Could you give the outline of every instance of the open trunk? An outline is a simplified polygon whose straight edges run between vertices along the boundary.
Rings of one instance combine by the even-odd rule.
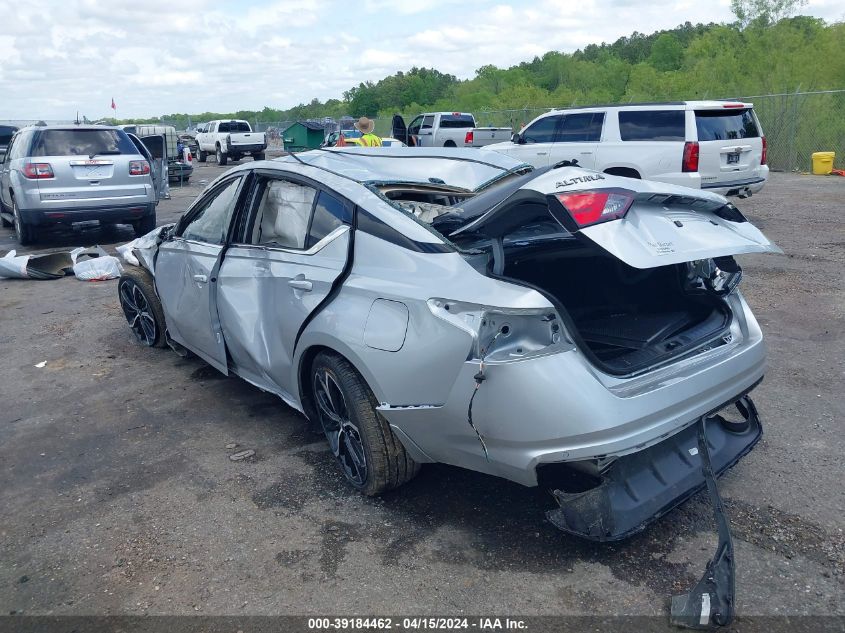
[[[561,249],[559,244],[554,250],[542,250],[506,258],[505,277],[531,284],[555,299],[568,315],[568,327],[579,345],[601,369],[614,374],[628,374],[641,371],[699,348],[723,343],[729,332],[731,313],[724,299],[712,293],[694,291],[689,282],[686,263],[645,269],[636,269],[615,258],[583,248]]]

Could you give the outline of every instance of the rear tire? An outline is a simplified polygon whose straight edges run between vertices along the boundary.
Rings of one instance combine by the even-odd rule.
[[[266,153],[262,152],[260,153],[256,153],[252,155],[253,159],[256,161],[265,160],[265,154]]]
[[[32,244],[36,241],[37,233],[35,226],[24,223],[14,197],[12,197],[13,224],[17,240],[20,245],[24,246]]]
[[[321,352],[315,357],[310,374],[312,396],[317,414],[317,422],[321,425],[341,470],[349,483],[367,496],[374,496],[398,487],[413,478],[419,471],[420,465],[409,456],[385,419],[377,411],[377,401],[361,376],[345,358],[330,352]]]
[[[136,237],[140,237],[152,231],[156,228],[156,215],[153,213],[132,223]]]
[[[129,325],[139,342],[147,346],[162,348],[167,346],[165,334],[165,321],[162,305],[155,291],[153,280],[149,272],[140,267],[125,264],[123,273],[118,281],[118,296],[120,304]]]
[[[456,147],[456,143],[454,141],[450,140],[449,140],[444,143],[444,147],[448,147],[452,148]]]
[[[218,165],[223,166],[227,165],[228,156],[222,152],[220,148],[217,148],[216,153],[216,160]]]

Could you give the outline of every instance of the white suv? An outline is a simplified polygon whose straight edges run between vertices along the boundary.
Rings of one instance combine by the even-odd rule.
[[[709,190],[725,195],[748,196],[761,190],[770,172],[766,164],[766,141],[751,103],[716,101],[686,101],[682,102],[599,106],[551,111],[534,119],[508,142],[487,145],[487,149],[499,151],[539,167],[575,159],[580,167],[622,176],[660,181],[678,185]]]

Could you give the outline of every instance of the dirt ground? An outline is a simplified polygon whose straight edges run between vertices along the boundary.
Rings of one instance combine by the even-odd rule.
[[[583,542],[559,532],[543,518],[552,501],[544,492],[450,467],[429,464],[411,484],[379,499],[364,499],[345,485],[323,440],[307,432],[303,418],[275,398],[236,378],[225,378],[198,360],[185,360],[170,351],[145,349],[135,342],[116,301],[116,282],[85,283],[70,277],[55,281],[0,280],[0,482],[0,614],[446,614],[633,614],[666,616],[670,594],[684,592],[697,580],[716,544],[707,497],[699,495],[630,540],[610,545]],[[754,451],[721,479],[737,551],[737,611],[741,615],[845,615],[845,555],[843,470],[845,402],[845,178],[774,174],[762,193],[737,205],[784,250],[784,255],[743,257],[743,289],[767,336],[771,359],[766,379],[753,395],[764,422],[764,437]],[[95,244],[112,246],[132,239],[131,230],[93,228],[52,233],[33,250]],[[208,163],[159,207],[159,223],[171,222],[222,168]],[[10,230],[1,229],[0,256],[17,246]],[[242,449],[255,449],[255,458],[233,463],[228,455]]]

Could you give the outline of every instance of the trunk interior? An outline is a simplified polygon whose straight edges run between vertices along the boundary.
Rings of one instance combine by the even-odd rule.
[[[559,243],[554,250],[536,250],[507,255],[504,277],[527,282],[554,297],[565,309],[571,321],[567,325],[579,341],[578,345],[588,350],[599,367],[613,374],[629,374],[645,369],[725,336],[731,316],[725,300],[710,294],[685,292],[686,266],[673,265],[649,269],[635,269],[617,259],[582,246],[561,250]]]

